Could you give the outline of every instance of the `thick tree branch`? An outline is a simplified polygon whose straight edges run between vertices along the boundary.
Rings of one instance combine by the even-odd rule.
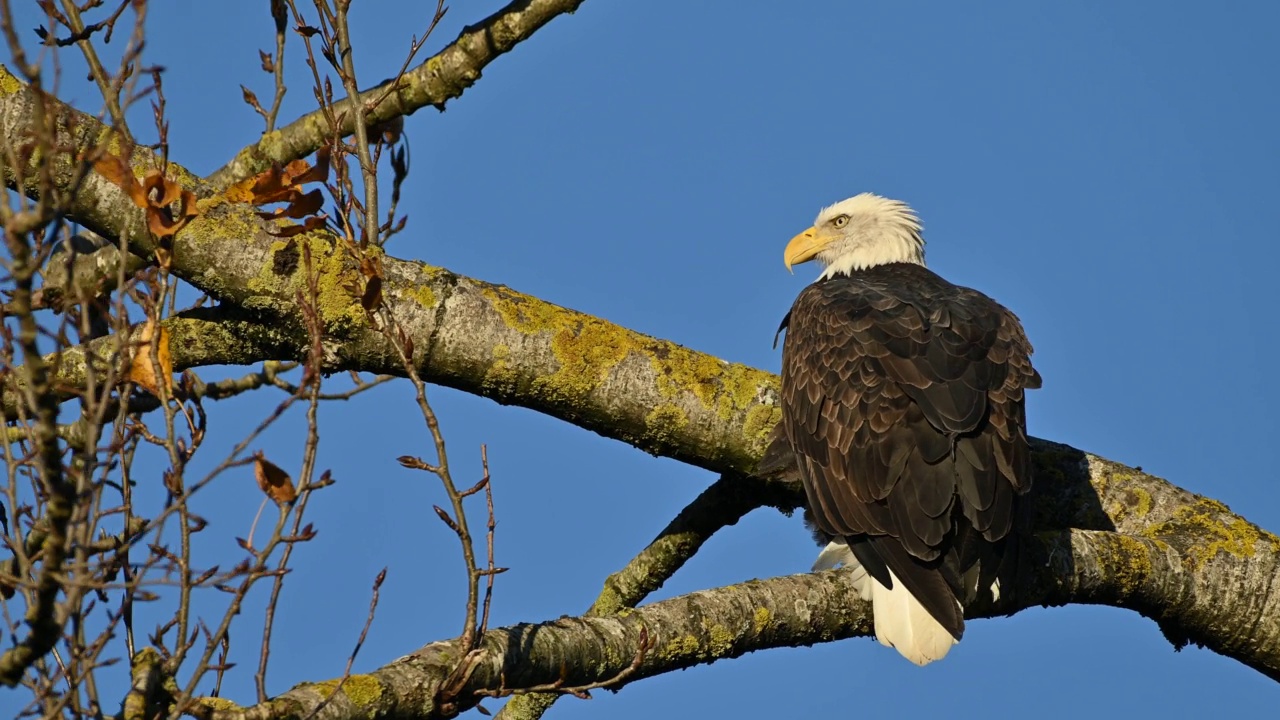
[[[424,379],[481,394],[502,402],[526,405],[644,449],[717,470],[749,473],[777,417],[776,378],[767,372],[723,361],[511,290],[420,263],[385,258],[382,297],[416,347],[414,359]],[[328,337],[326,360],[332,369],[362,369],[385,374],[404,374],[399,356],[379,330],[372,328],[355,290],[365,284],[357,263],[332,235],[316,231],[285,240],[274,236],[253,207],[212,194],[174,162],[168,166],[178,182],[206,194],[199,202],[201,214],[174,239],[172,272],[217,299],[270,320],[282,333],[301,339],[306,335],[297,298],[310,272],[317,273],[318,307]],[[130,246],[143,254],[155,250],[143,226],[142,213],[118,186],[92,173],[79,186],[72,211],[80,222],[107,237],[130,236]],[[8,137],[20,137],[30,121],[35,98],[15,77],[0,78],[0,121]],[[64,119],[60,147],[90,149],[107,130],[93,118],[61,105]],[[146,148],[136,148],[130,160],[138,173],[161,165]],[[69,172],[56,168],[54,182],[72,182]]]
[[[442,110],[447,102],[458,97],[480,78],[482,70],[491,62],[512,49],[557,16],[575,11],[585,0],[516,0],[478,23],[465,28],[454,42],[395,81],[388,81],[359,95],[358,100],[368,108],[367,123],[371,126],[410,114],[426,105]],[[317,110],[276,131],[267,133],[256,143],[241,150],[231,162],[207,178],[214,187],[223,188],[266,169],[273,163],[283,163],[310,155],[332,139],[331,129],[322,111]],[[340,119],[343,137],[354,132],[355,123],[349,99],[335,103],[334,111]]]
[[[236,311],[215,309],[190,311],[162,322],[170,333],[170,344],[175,370],[214,365],[245,365],[271,359],[300,357],[304,351],[296,338],[281,332],[277,327],[259,322]],[[73,398],[86,381],[87,365],[94,364],[101,376],[112,363],[123,362],[115,354],[115,341],[113,337],[104,337],[45,357],[56,370],[55,382],[62,400]],[[13,417],[25,385],[21,376],[4,376],[0,390],[0,413],[7,417]]]
[[[117,279],[122,275],[127,278],[145,266],[145,260],[129,253],[125,257],[125,266],[122,270],[119,266],[121,254],[116,248],[95,233],[86,232],[74,236],[49,259],[44,268],[44,280],[40,293],[41,306],[60,310],[67,305],[79,302],[82,298],[91,299],[107,294],[115,288]]]

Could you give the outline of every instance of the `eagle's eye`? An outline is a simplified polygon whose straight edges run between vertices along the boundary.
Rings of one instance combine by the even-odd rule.
[[[831,223],[836,229],[842,228],[848,223],[849,219],[849,215],[840,215],[832,219]]]

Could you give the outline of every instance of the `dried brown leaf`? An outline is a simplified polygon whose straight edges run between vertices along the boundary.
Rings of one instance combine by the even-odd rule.
[[[279,505],[291,503],[297,498],[297,492],[289,475],[283,470],[269,461],[260,452],[255,455],[254,462],[255,477],[261,490]]]
[[[160,170],[154,169],[148,171],[142,182],[138,182],[127,159],[107,153],[94,162],[94,169],[107,180],[124,190],[136,206],[145,210],[149,229],[156,236],[161,238],[173,236],[198,214],[196,196],[177,183],[165,177]],[[171,207],[174,203],[178,204],[176,216]]]
[[[275,203],[284,203],[284,207],[258,213],[263,220],[275,220],[283,218],[305,219],[302,225],[284,227],[272,232],[275,236],[284,238],[324,227],[327,220],[320,213],[324,200],[323,192],[319,189],[304,193],[300,186],[307,183],[325,181],[328,177],[330,152],[326,149],[322,149],[316,153],[316,162],[314,166],[303,160],[294,160],[284,167],[274,166],[247,181],[243,181],[229,188],[225,194],[229,199],[250,203],[258,206]]]
[[[291,174],[290,178],[293,184],[303,184],[313,182],[325,182],[328,178],[330,167],[331,149],[326,146],[320,148],[316,153],[316,164],[307,167],[303,172]]]
[[[292,189],[286,185],[282,171],[277,167],[272,167],[248,180],[250,195],[249,201],[256,205],[260,205],[285,200],[289,197]]]
[[[243,99],[245,103],[249,105],[260,114],[265,115],[265,112],[261,106],[255,93],[242,84],[241,86]]]
[[[160,326],[158,334],[156,330],[157,324],[154,320],[150,320],[138,331],[138,336],[133,355],[129,366],[128,379],[154,395],[160,396],[158,377],[163,377],[166,390],[171,394],[173,389],[173,366],[170,345],[170,337],[167,328]],[[153,337],[156,341],[155,355],[159,365],[159,372],[152,361],[152,347]]]
[[[403,116],[395,116],[395,117],[381,123],[376,124],[370,127],[368,133],[370,137],[381,136],[382,142],[389,145],[393,145],[399,141],[403,134],[404,128],[404,120]]]
[[[134,176],[129,162],[124,158],[109,153],[105,153],[102,157],[94,162],[94,169],[108,181],[125,191],[137,207],[146,208],[147,204],[146,195]]]
[[[382,282],[381,278],[374,276],[367,281],[366,287],[361,299],[361,303],[365,310],[372,313],[381,307],[383,298],[382,293]]]
[[[236,183],[227,188],[222,194],[228,200],[232,202],[243,203],[250,203],[254,201],[254,193],[253,188],[258,179],[256,175]]]
[[[197,215],[196,200],[194,193],[182,190],[182,200],[176,217],[167,206],[149,208],[147,215],[149,230],[156,236],[160,238],[171,237],[175,235],[189,222]]]
[[[282,184],[286,186],[292,186],[298,184],[297,178],[306,174],[311,168],[310,164],[304,159],[299,158],[291,161],[283,168],[282,175]]]
[[[181,476],[170,469],[165,469],[162,474],[162,481],[165,488],[175,497],[180,496],[184,493],[184,486]]]
[[[323,192],[318,189],[304,194],[297,192],[290,203],[284,207],[271,211],[258,213],[261,218],[269,220],[284,217],[299,219],[315,214],[322,208],[324,200]]]
[[[302,225],[290,225],[278,228],[277,230],[268,230],[269,234],[282,238],[287,238],[324,227],[326,220],[321,217],[314,216],[305,219]]]

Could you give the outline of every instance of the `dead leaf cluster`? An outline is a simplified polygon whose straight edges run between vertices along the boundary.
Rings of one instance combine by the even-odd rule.
[[[157,262],[166,271],[172,263],[172,238],[198,214],[195,194],[167,177],[161,169],[154,168],[147,171],[140,183],[135,176],[128,155],[124,157],[105,153],[93,163],[94,170],[113,184],[125,191],[135,205],[145,211],[148,229],[159,242],[156,252]]]
[[[278,220],[283,218],[302,220],[301,224],[283,226],[272,232],[275,236],[285,238],[325,227],[328,218],[321,212],[325,196],[319,187],[305,192],[302,186],[309,183],[322,183],[327,180],[330,169],[330,152],[328,148],[323,148],[316,153],[316,162],[313,166],[304,159],[295,160],[283,166],[275,166],[228,189],[226,193],[229,199],[259,206],[277,203],[283,203],[281,207],[257,213],[265,220]]]

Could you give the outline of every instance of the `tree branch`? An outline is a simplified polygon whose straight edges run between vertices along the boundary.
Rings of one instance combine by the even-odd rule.
[[[737,522],[749,512],[766,504],[788,512],[797,507],[803,498],[792,485],[750,477],[724,475],[684,508],[658,535],[651,543],[620,570],[606,578],[601,593],[586,613],[588,617],[608,616],[636,606],[673,576],[716,532]],[[498,720],[537,720],[562,695],[555,693],[531,693],[514,696],[499,713]]]
[[[516,0],[478,23],[465,28],[454,42],[401,77],[398,82],[389,81],[358,95],[357,100],[369,108],[367,123],[371,126],[403,116],[429,105],[442,111],[447,101],[457,98],[480,78],[482,70],[491,62],[512,49],[558,15],[575,12],[584,0]],[[234,159],[207,178],[210,184],[220,189],[265,170],[274,163],[284,163],[310,155],[333,138],[322,111],[317,110],[276,131],[264,134],[258,142],[241,150]],[[348,99],[334,104],[334,112],[339,117],[343,137],[354,132],[356,114],[352,112]]]
[[[773,578],[699,592],[650,605],[621,615],[562,619],[534,625],[519,625],[488,632],[483,641],[485,654],[476,665],[462,698],[479,699],[478,692],[556,683],[583,685],[604,681],[622,671],[641,651],[641,628],[647,632],[649,646],[636,670],[623,683],[769,648],[798,646],[872,634],[870,606],[859,599],[840,571]],[[1106,532],[1076,530],[1047,533],[1031,539],[1019,577],[1017,599],[969,617],[996,617],[1028,607],[1072,602],[1117,605],[1170,619],[1165,604],[1167,593],[1190,590],[1194,573],[1172,548],[1158,540],[1136,539]],[[213,720],[265,719],[308,715],[328,699],[316,718],[391,717],[423,719],[442,717],[433,699],[460,651],[455,641],[433,643],[370,674],[349,678],[342,691],[335,693],[332,682],[301,685],[260,707],[212,713]],[[1280,657],[1275,646],[1255,667],[1274,678],[1280,673]]]
[[[266,360],[299,358],[304,352],[297,339],[268,324],[262,323],[233,310],[206,309],[190,311],[161,322],[169,330],[172,359],[176,370],[213,365],[247,365]],[[93,364],[99,373],[105,372],[111,363],[119,363],[123,359],[114,357],[115,341],[109,336],[45,356],[46,361],[57,370],[53,382],[60,400],[72,399],[86,382],[88,365]],[[25,387],[25,381],[21,376],[7,375],[0,378],[0,414],[7,418],[14,417]]]

